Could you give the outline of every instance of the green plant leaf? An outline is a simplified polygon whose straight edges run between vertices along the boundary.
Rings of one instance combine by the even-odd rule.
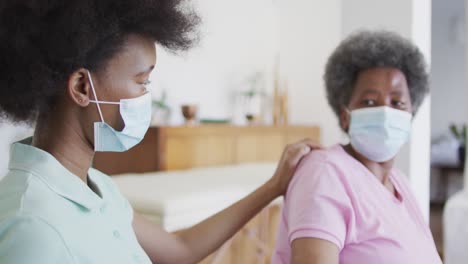
[[[458,132],[458,130],[455,124],[451,124],[449,128],[450,128],[450,130],[454,136],[458,139],[460,138],[460,136]]]

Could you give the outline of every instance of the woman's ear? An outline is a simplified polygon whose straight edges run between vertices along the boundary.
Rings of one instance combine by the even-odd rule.
[[[345,107],[341,107],[339,118],[341,128],[346,132],[348,131],[350,122],[350,111]]]
[[[88,77],[87,70],[83,68],[81,68],[71,74],[68,80],[67,85],[67,90],[70,97],[73,102],[82,107],[88,106],[91,98],[93,98],[91,88],[90,81]]]

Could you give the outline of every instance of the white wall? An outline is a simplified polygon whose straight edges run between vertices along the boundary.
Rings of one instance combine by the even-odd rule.
[[[234,110],[233,95],[235,91],[245,90],[241,83],[242,78],[255,71],[263,71],[269,81],[266,90],[271,93],[273,65],[277,55],[280,54],[281,78],[288,81],[290,104],[290,119],[292,124],[308,124],[321,125],[324,145],[334,144],[341,139],[341,133],[337,124],[337,120],[327,104],[322,77],[326,60],[341,38],[341,0],[323,1],[292,0],[288,1],[256,0],[199,0],[195,4],[203,19],[202,33],[202,41],[199,46],[181,58],[159,50],[157,67],[152,78],[154,82],[152,89],[157,98],[162,89],[167,89],[169,93],[169,101],[174,110],[172,124],[182,123],[179,107],[184,103],[199,103],[201,117],[231,117]]]
[[[385,29],[397,32],[403,36],[411,39],[421,49],[427,60],[430,64],[431,2],[428,0],[402,0],[386,1],[364,0],[356,0],[352,1],[343,1],[342,12],[343,17],[342,24],[343,37],[359,29]],[[430,99],[428,98],[421,108],[413,123],[413,137],[410,142],[401,152],[397,160],[397,166],[408,175],[417,199],[427,219],[429,214],[430,160]]]
[[[461,124],[467,121],[466,115],[467,111],[466,102],[466,85],[465,47],[465,28],[464,24],[465,14],[464,0],[439,1],[433,0],[432,25],[432,63],[430,80],[432,95],[432,100],[431,129],[434,138],[448,131],[448,126],[452,123]]]
[[[407,37],[410,37],[411,31],[411,14],[412,10],[410,6],[411,1],[405,0],[386,1],[358,0],[352,1],[343,1],[342,14],[343,18],[342,23],[342,32],[344,37],[359,29],[387,29],[395,31]]]
[[[413,135],[409,145],[410,147],[409,151],[410,155],[406,163],[409,161],[410,169],[408,173],[415,195],[418,200],[426,220],[429,221],[430,205],[430,156],[431,130],[431,113],[432,95],[430,94],[421,106],[417,115],[413,123]],[[432,5],[432,0],[413,0],[412,5],[412,10],[411,39],[421,50],[425,57],[429,66],[432,65],[431,59]]]
[[[465,43],[464,44],[465,48],[464,52],[465,62],[465,76],[467,76],[468,74],[468,21],[468,0],[465,0],[465,6],[464,8],[465,12],[464,27],[465,25],[464,34]],[[465,169],[464,176],[464,192],[468,194],[468,169]],[[464,89],[462,93],[461,97],[468,99],[468,78],[465,78]],[[468,115],[465,114],[464,120],[465,124],[468,124]],[[465,168],[468,168],[468,155],[467,155],[465,163]],[[464,112],[466,113],[466,108]]]
[[[234,94],[248,89],[245,85],[244,80],[247,76],[257,71],[264,72],[269,82],[265,83],[271,88],[273,77],[273,63],[279,53],[280,42],[279,37],[280,28],[279,23],[280,16],[277,2],[269,0],[194,0],[194,5],[201,16],[203,21],[201,28],[202,41],[198,46],[182,56],[170,54],[162,49],[158,49],[158,55],[157,66],[151,78],[153,82],[150,88],[156,98],[160,96],[162,89],[168,90],[169,102],[173,109],[172,124],[180,124],[182,120],[180,105],[186,103],[198,103],[200,107],[200,116],[204,117],[219,118],[231,117],[234,106]],[[5,174],[9,158],[9,149],[10,143],[32,133],[32,131],[22,126],[16,126],[6,123],[0,123],[0,178]]]
[[[173,109],[172,124],[179,124],[183,121],[180,111],[180,104],[195,103],[199,105],[199,116],[206,118],[231,118],[234,107],[234,94],[249,89],[243,81],[249,75],[258,71],[265,73],[271,91],[273,76],[273,63],[279,52],[279,12],[277,3],[270,0],[197,0],[193,4],[202,18],[201,33],[201,42],[193,49],[181,56],[168,53],[162,49],[158,49],[157,66],[152,76],[153,84],[151,88],[156,98],[163,89],[168,90],[169,102]]]
[[[281,1],[281,51],[282,73],[289,80],[290,96],[290,117],[293,124],[319,124],[322,130],[322,144],[327,145],[336,144],[341,138],[341,134],[336,117],[327,103],[323,79],[324,67],[329,55],[338,44],[341,38],[341,0],[318,1],[296,0]]]
[[[158,98],[164,88],[168,93],[169,104],[173,107],[172,124],[182,124],[182,117],[180,113],[180,105],[186,103],[199,103],[201,117],[222,118],[230,118],[236,110],[234,94],[246,90],[244,79],[252,73],[259,71],[266,75],[266,90],[271,92],[272,86],[274,61],[280,56],[282,78],[289,81],[290,97],[290,121],[295,124],[316,124],[321,125],[324,145],[329,145],[337,142],[341,136],[336,119],[326,101],[322,77],[326,60],[341,38],[341,0],[319,1],[297,0],[284,1],[274,0],[197,0],[193,2],[203,21],[201,28],[201,43],[186,54],[174,55],[167,52],[162,49],[158,49],[157,67],[151,77],[153,82],[150,86],[154,97]],[[0,128],[0,172],[6,168],[8,157],[8,145],[19,131],[9,126]]]

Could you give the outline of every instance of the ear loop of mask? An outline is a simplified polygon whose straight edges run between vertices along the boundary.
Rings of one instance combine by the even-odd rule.
[[[94,97],[97,100],[89,100],[90,102],[95,103],[96,103],[99,114],[102,122],[105,122],[103,116],[102,111],[99,104],[101,103],[104,104],[111,104],[120,105],[120,102],[116,102],[100,101],[98,100],[96,92],[91,75],[89,69],[87,72],[90,82],[92,90]]]

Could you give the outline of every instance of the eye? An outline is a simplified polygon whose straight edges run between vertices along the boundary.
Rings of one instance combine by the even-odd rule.
[[[396,108],[400,108],[401,109],[406,108],[406,103],[404,101],[396,100],[392,100],[392,106]]]
[[[151,81],[148,79],[144,81],[143,81],[142,85],[145,86],[149,85],[150,83],[151,85]]]
[[[376,101],[372,99],[364,99],[362,102],[363,105],[366,106],[374,106],[376,105]]]

